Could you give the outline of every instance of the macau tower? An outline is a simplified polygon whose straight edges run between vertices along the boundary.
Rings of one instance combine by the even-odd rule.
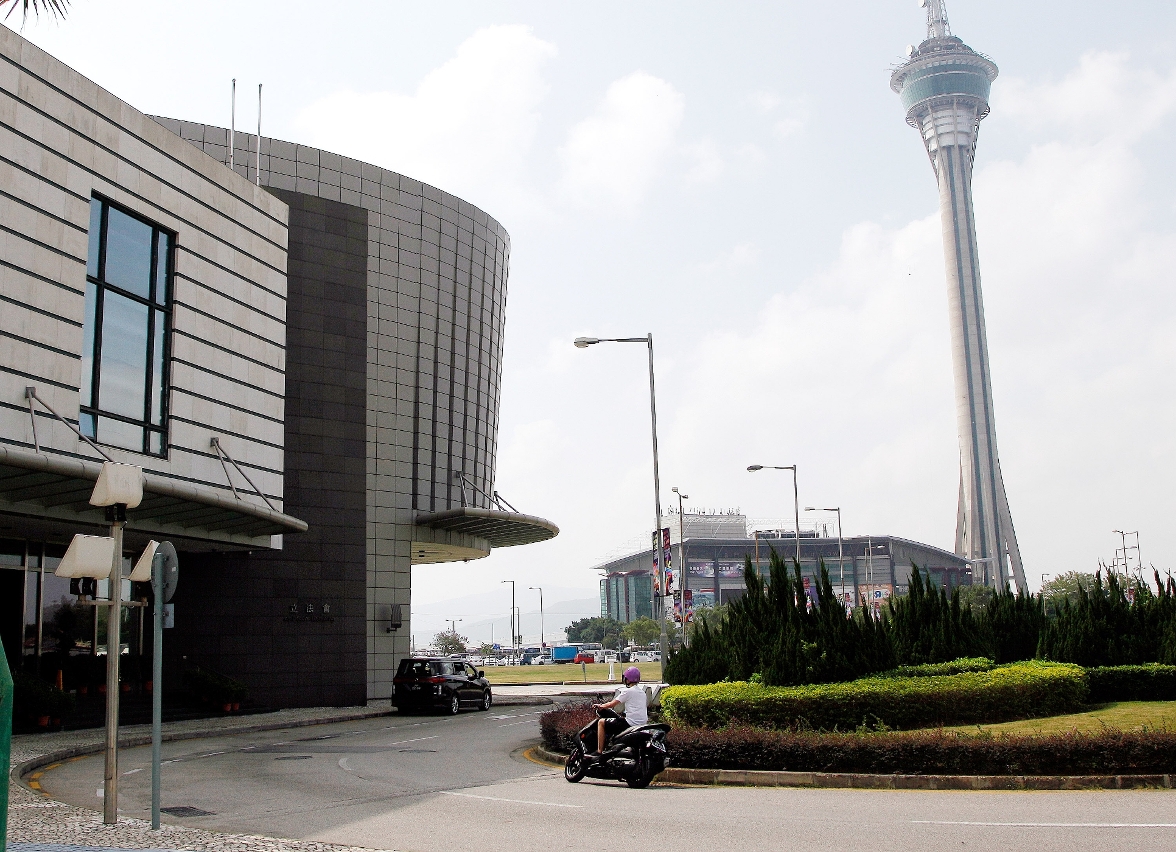
[[[938,183],[950,320],[961,472],[954,551],[972,562],[975,581],[1001,587],[1012,582],[1018,590],[1027,586],[999,464],[972,195],[972,173],[980,121],[988,114],[990,85],[999,72],[995,64],[951,34],[943,0],[920,0],[927,11],[927,38],[917,47],[907,48],[907,60],[891,74],[891,88],[900,95],[908,124],[919,131]]]

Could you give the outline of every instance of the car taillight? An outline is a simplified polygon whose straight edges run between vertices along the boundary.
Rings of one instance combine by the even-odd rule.
[[[427,682],[433,684],[440,684],[445,682],[445,678],[440,676],[434,676],[429,678]]]

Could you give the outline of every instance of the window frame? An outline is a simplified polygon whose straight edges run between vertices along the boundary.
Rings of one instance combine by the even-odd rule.
[[[154,457],[167,458],[170,447],[170,367],[172,354],[173,306],[177,233],[98,193],[92,193],[91,203],[100,205],[98,248],[95,275],[90,275],[90,251],[87,243],[86,285],[94,287],[94,314],[91,347],[90,355],[89,398],[79,400],[79,427],[83,433],[99,443]],[[106,296],[109,292],[147,308],[145,363],[142,418],[138,419],[103,408],[101,390],[103,332]],[[112,209],[151,229],[150,272],[146,298],[107,280],[106,270],[110,213]],[[143,441],[138,449],[102,440],[100,422],[104,419],[117,421],[141,429]],[[161,353],[156,353],[157,323],[161,319],[163,326]],[[160,249],[165,239],[166,247],[161,282]],[[157,379],[159,383],[158,413],[155,409],[154,391]],[[152,438],[158,436],[159,451],[152,450]],[[157,362],[162,376],[155,376]]]

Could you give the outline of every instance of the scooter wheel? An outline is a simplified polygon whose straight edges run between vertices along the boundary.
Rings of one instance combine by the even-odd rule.
[[[586,768],[583,754],[578,749],[569,754],[565,762],[564,771],[565,780],[571,783],[577,783],[584,777]]]
[[[625,779],[625,783],[631,788],[636,789],[641,789],[646,787],[650,784],[657,773],[650,758],[642,758],[635,776]]]

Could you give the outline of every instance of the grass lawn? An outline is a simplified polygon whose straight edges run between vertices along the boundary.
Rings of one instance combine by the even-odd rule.
[[[502,685],[513,684],[583,682],[585,677],[580,664],[570,664],[510,666],[483,666],[485,676],[490,683]],[[619,686],[621,674],[629,665],[636,665],[641,672],[643,681],[657,682],[660,676],[659,663],[647,663],[625,664],[617,663],[614,667],[616,685]],[[585,664],[587,681],[593,682],[607,681],[609,673],[609,663]]]
[[[1130,702],[1118,702],[1102,705],[1093,710],[1076,714],[977,726],[961,726],[944,729],[963,733],[981,731],[992,733],[1031,734],[1059,733],[1075,729],[1088,732],[1111,728],[1127,731],[1145,728],[1161,728],[1176,729],[1176,701],[1162,701],[1152,702],[1134,701]]]

